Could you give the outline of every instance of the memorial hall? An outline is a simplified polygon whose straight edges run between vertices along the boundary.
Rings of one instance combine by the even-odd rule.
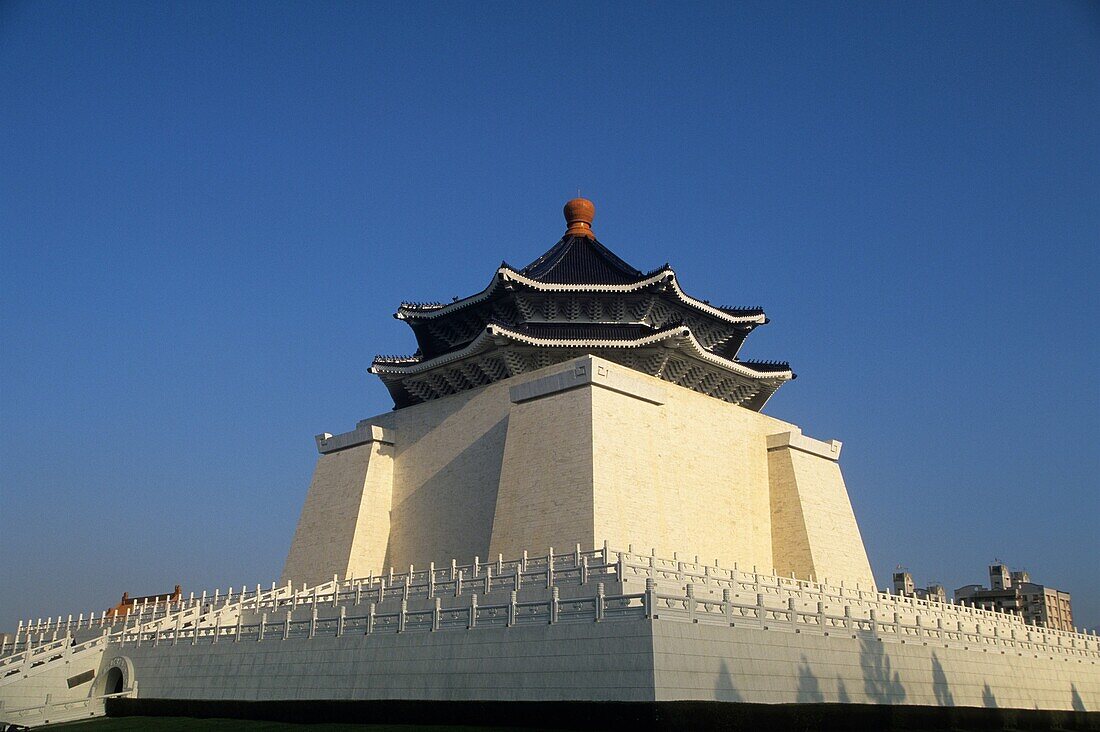
[[[1100,729],[1100,637],[1026,623],[1023,615],[878,590],[841,469],[841,441],[764,411],[773,394],[797,377],[788,362],[744,356],[752,332],[770,323],[763,307],[714,305],[666,264],[646,271],[628,263],[630,247],[596,238],[594,203],[579,197],[565,204],[565,234],[526,266],[487,265],[485,289],[450,302],[402,302],[393,316],[409,327],[409,355],[376,357],[368,369],[392,397],[393,409],[315,436],[317,460],[279,580],[198,591],[167,585],[103,611],[60,607],[57,617],[27,619],[0,649],[0,723],[33,726],[109,715],[158,715],[405,724],[453,723],[581,729],[695,729],[768,724],[782,729],[808,722],[845,729],[1005,726]]]

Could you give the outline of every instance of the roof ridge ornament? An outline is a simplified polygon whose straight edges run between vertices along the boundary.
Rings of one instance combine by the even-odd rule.
[[[594,204],[588,199],[579,197],[570,200],[564,205],[563,212],[568,226],[565,236],[582,236],[595,238],[591,227],[595,212]]]

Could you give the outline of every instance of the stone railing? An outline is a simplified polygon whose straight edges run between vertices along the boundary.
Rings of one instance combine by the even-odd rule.
[[[1027,631],[1021,634],[1014,628],[1005,629],[1000,624],[973,623],[960,620],[945,622],[942,617],[931,618],[918,613],[907,623],[899,613],[870,609],[866,617],[858,617],[852,605],[845,605],[839,614],[827,612],[823,601],[811,609],[800,607],[799,598],[788,597],[785,606],[775,604],[773,597],[760,592],[752,602],[735,601],[731,590],[723,589],[723,600],[700,599],[695,594],[696,585],[689,584],[685,595],[656,593],[649,605],[654,608],[653,618],[685,622],[824,635],[849,634],[852,638],[861,637],[890,642],[920,642],[937,641],[945,647],[960,647],[966,650],[978,647],[1010,648],[1014,650],[1088,657],[1100,662],[1100,638],[1082,634],[1046,634]]]
[[[488,593],[495,590],[518,589],[538,584],[549,587],[556,581],[588,581],[589,567],[602,569],[602,575],[607,575],[607,547],[603,548],[582,552],[578,544],[573,551],[555,554],[552,547],[546,555],[529,558],[526,551],[520,559],[505,561],[499,555],[495,562],[482,562],[477,557],[472,564],[460,565],[453,561],[447,566],[437,568],[434,563],[419,571],[411,566],[407,572],[393,572],[361,578],[350,577],[340,581],[335,575],[332,581],[294,591],[290,586],[278,587],[273,582],[268,590],[240,588],[194,594],[173,602],[147,602],[133,606],[129,613],[112,616],[108,611],[72,616],[20,621],[14,640],[0,647],[0,658],[26,646],[29,640],[32,647],[58,640],[70,633],[93,628],[114,628],[119,625],[142,625],[152,621],[170,619],[183,610],[201,607],[205,613],[234,603],[258,609],[300,604],[312,600],[312,595],[319,593],[331,603],[335,592],[340,601],[347,601],[358,592],[360,598],[374,596],[378,602],[388,599],[420,597],[430,598],[440,593],[468,594],[472,592]]]
[[[644,620],[691,623],[755,629],[767,631],[846,636],[893,642],[932,642],[965,650],[994,648],[1076,656],[1100,661],[1100,644],[1095,636],[1005,632],[1000,626],[958,620],[951,624],[919,614],[907,622],[895,611],[885,615],[873,607],[864,618],[849,604],[839,613],[828,612],[823,601],[808,609],[794,595],[779,603],[776,596],[760,592],[745,600],[735,599],[732,589],[723,589],[721,601],[697,597],[697,584],[689,583],[684,594],[658,592],[655,579],[648,578],[644,593],[607,595],[604,583],[597,582],[593,596],[561,599],[558,585],[551,587],[549,599],[520,602],[516,590],[510,590],[508,602],[484,603],[477,593],[471,593],[463,607],[444,607],[438,595],[429,610],[410,610],[404,597],[386,605],[368,600],[366,606],[338,597],[336,613],[319,618],[319,609],[332,606],[334,594],[318,593],[316,603],[309,597],[277,613],[262,612],[259,622],[244,624],[239,617],[234,625],[127,631],[111,639],[120,646],[200,644],[301,639],[396,633],[470,630],[542,624]],[[312,605],[309,619],[294,619],[295,608]]]
[[[0,659],[0,684],[9,677],[14,676],[53,661],[62,659],[67,655],[106,644],[109,639],[106,630],[103,635],[91,639],[80,644],[72,644],[70,637],[37,646],[33,646]]]
[[[835,585],[742,570],[702,564],[697,561],[688,561],[610,550],[609,556],[616,558],[622,580],[656,579],[664,584],[681,583],[696,590],[729,591],[735,602],[746,596],[754,605],[757,597],[773,611],[784,611],[783,605],[795,601],[803,606],[820,606],[824,612],[834,611],[833,617],[851,616],[869,629],[874,623],[879,628],[890,626],[885,633],[895,628],[914,637],[934,637],[927,634],[942,628],[947,634],[979,636],[983,638],[1014,641],[1020,649],[1098,650],[1100,638],[1094,634],[1056,630],[1027,624],[1018,616],[948,602],[944,603],[889,594],[842,583]]]
[[[550,598],[544,601],[519,601],[516,590],[509,590],[509,602],[486,604],[480,602],[478,593],[470,593],[468,606],[443,608],[441,597],[435,597],[433,608],[428,610],[410,610],[406,599],[399,600],[395,609],[383,611],[376,602],[368,602],[362,614],[347,614],[348,604],[340,604],[334,617],[319,618],[318,608],[328,604],[328,598],[319,594],[309,619],[295,620],[293,607],[277,614],[262,612],[258,623],[243,624],[239,616],[236,625],[192,628],[174,628],[120,633],[115,639],[119,647],[148,645],[213,644],[220,642],[252,642],[352,635],[465,630],[579,622],[594,622],[644,619],[652,614],[653,593],[608,596],[602,583],[597,583],[594,594],[590,597],[562,599],[556,586],[550,588]]]
[[[211,594],[204,592],[199,596],[166,603],[155,602],[136,605],[128,613],[113,616],[104,611],[98,618],[91,612],[86,620],[83,616],[41,620],[35,623],[20,624],[13,641],[0,645],[0,667],[9,663],[17,663],[20,656],[32,650],[37,655],[43,648],[61,647],[70,643],[77,632],[95,630],[109,637],[133,628],[148,628],[174,623],[190,622],[199,624],[205,615],[246,606],[273,602],[290,592],[289,587],[277,587],[273,584],[271,590],[262,590],[258,585],[255,590],[233,592],[231,587],[224,595],[218,590]]]
[[[132,696],[132,690],[123,692],[56,701],[50,700],[50,695],[46,696],[47,701],[43,704],[30,707],[6,709],[0,704],[0,723],[8,723],[16,725],[15,729],[23,729],[48,724],[64,723],[102,716],[105,712],[104,705],[106,700]]]
[[[871,588],[802,580],[687,561],[612,549],[606,544],[597,550],[556,553],[552,548],[543,556],[483,562],[478,557],[470,564],[418,569],[332,581],[296,590],[288,586],[192,597],[168,607],[140,606],[109,633],[111,641],[126,644],[196,643],[306,637],[337,634],[437,630],[612,619],[655,618],[805,632],[845,632],[887,640],[930,639],[966,647],[979,645],[1094,656],[1100,654],[1098,636],[1029,626],[1016,616],[958,605],[890,595]],[[43,630],[34,625],[23,629],[25,642],[5,645],[8,653],[42,644]],[[594,586],[595,594],[561,600],[558,586]],[[518,591],[534,587],[549,591],[549,599],[519,603]],[[441,598],[469,597],[469,605],[460,608],[442,606]],[[486,604],[484,598],[509,592],[510,602]],[[293,612],[299,608],[312,608],[311,620],[294,619]],[[431,610],[408,608],[410,599],[434,603]],[[614,583],[628,591],[607,596],[604,583]],[[630,581],[645,582],[645,592],[629,593]],[[242,624],[242,611],[249,611],[260,621]],[[224,622],[222,610],[238,610],[231,622]],[[68,632],[72,624],[54,623],[55,632]],[[76,619],[75,628],[88,627],[96,621]],[[188,610],[193,610],[194,621],[183,627]]]

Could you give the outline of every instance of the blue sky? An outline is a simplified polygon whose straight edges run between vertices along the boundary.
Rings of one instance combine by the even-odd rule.
[[[122,594],[264,582],[278,577],[316,457],[313,434],[342,431],[392,405],[380,383],[365,373],[373,354],[414,351],[412,335],[390,316],[401,299],[446,299],[479,291],[502,258],[521,266],[552,245],[562,233],[561,204],[579,188],[596,203],[600,240],[640,269],[671,262],[690,294],[727,304],[764,304],[773,322],[750,338],[744,356],[789,360],[799,374],[766,408],[812,435],[846,442],[842,464],[873,566],[883,584],[897,563],[950,588],[984,580],[986,564],[997,557],[1073,594],[1079,625],[1100,625],[1098,302],[1100,252],[1100,5],[1084,3],[578,4],[90,3],[8,2],[0,10],[0,629],[13,630],[18,618],[103,609]]]

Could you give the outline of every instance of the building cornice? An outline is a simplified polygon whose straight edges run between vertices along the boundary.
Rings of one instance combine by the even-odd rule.
[[[426,372],[439,367],[478,354],[499,341],[501,345],[508,341],[540,348],[629,349],[658,345],[686,348],[701,360],[750,379],[783,382],[793,379],[794,375],[790,368],[761,372],[743,363],[718,356],[706,350],[695,337],[688,326],[675,326],[638,339],[579,340],[536,338],[498,324],[489,324],[482,333],[464,348],[420,362],[380,363],[377,359],[369,371],[374,374],[412,375]]]
[[[440,318],[488,299],[499,287],[514,284],[533,291],[558,293],[627,294],[666,285],[681,303],[715,318],[733,324],[756,325],[766,324],[769,320],[763,312],[746,315],[734,315],[688,295],[680,287],[674,271],[667,266],[633,283],[617,284],[570,284],[548,283],[529,278],[509,266],[501,266],[496,272],[487,287],[478,293],[451,303],[426,309],[410,304],[402,304],[394,316],[401,320],[430,320]]]

